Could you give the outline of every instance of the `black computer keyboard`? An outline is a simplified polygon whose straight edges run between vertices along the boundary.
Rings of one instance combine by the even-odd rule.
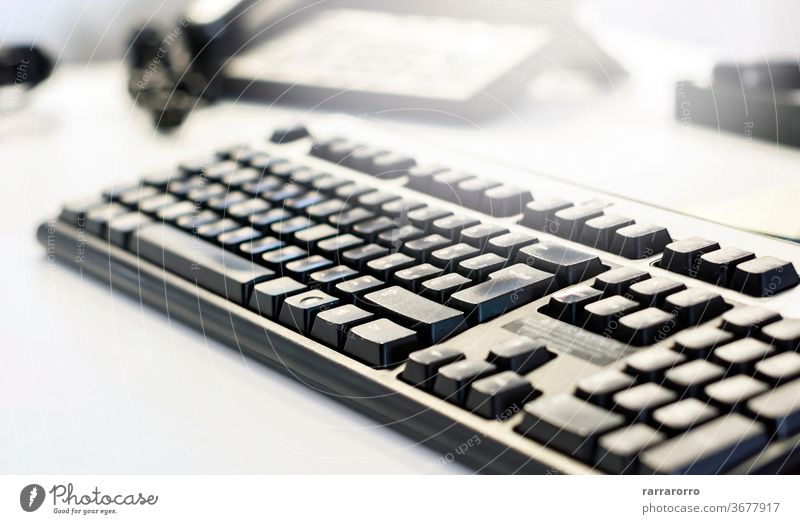
[[[734,473],[794,471],[800,459],[800,319],[800,290],[796,267],[800,246],[720,226],[497,163],[441,150],[344,117],[277,130],[262,143],[225,148],[63,207],[59,217],[39,227],[39,239],[48,252],[95,275],[151,305],[279,369],[482,472]]]

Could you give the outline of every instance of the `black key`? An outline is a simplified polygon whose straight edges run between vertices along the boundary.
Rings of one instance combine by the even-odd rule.
[[[405,242],[417,239],[425,235],[424,231],[412,225],[406,225],[399,228],[385,231],[379,234],[377,239],[378,243],[389,247],[393,247],[396,252]]]
[[[299,196],[305,194],[305,188],[299,185],[288,183],[280,187],[260,194],[261,197],[274,205],[278,206],[282,205],[285,201]]]
[[[508,233],[508,229],[504,227],[492,224],[479,224],[465,229],[461,231],[461,240],[482,250],[485,249],[490,239]]]
[[[317,249],[320,254],[335,261],[340,261],[340,254],[343,252],[361,245],[365,243],[362,239],[351,234],[344,234],[325,239],[317,243]]]
[[[177,226],[189,230],[194,230],[205,225],[217,222],[220,218],[218,214],[209,210],[205,210],[200,212],[196,212],[179,217],[176,221]]]
[[[270,230],[273,225],[287,221],[292,217],[291,213],[287,210],[283,209],[271,209],[265,212],[251,215],[246,220],[255,228],[264,231]]]
[[[408,268],[416,264],[416,259],[402,253],[394,253],[382,257],[371,260],[366,263],[366,269],[374,274],[379,278],[385,281],[389,281],[397,271]]]
[[[694,326],[718,316],[730,308],[720,295],[701,288],[691,288],[667,296],[663,305],[664,309],[676,315],[679,323],[683,326]]]
[[[179,170],[169,169],[156,171],[145,174],[142,178],[140,183],[155,187],[162,190],[165,190],[171,181],[185,177],[185,173]]]
[[[583,307],[584,315],[580,318],[584,328],[596,333],[609,337],[613,335],[619,324],[619,319],[639,309],[640,305],[636,302],[621,296],[610,296],[610,297],[587,304]]]
[[[705,360],[695,360],[680,365],[666,371],[665,376],[665,382],[667,386],[675,390],[681,394],[694,397],[700,395],[706,386],[723,378],[727,370],[720,366],[709,362]]]
[[[311,332],[312,337],[334,348],[339,349],[343,348],[346,342],[349,330],[356,325],[370,321],[374,318],[373,314],[351,304],[341,306],[323,311],[317,314]]]
[[[257,184],[261,179],[261,173],[257,170],[250,168],[241,168],[226,174],[219,181],[225,186],[238,188],[248,184]],[[274,185],[270,187],[259,188],[263,191],[266,191],[276,189],[282,184],[276,177],[266,177],[274,179]],[[252,194],[252,185],[248,188],[247,192]]]
[[[306,286],[288,277],[281,277],[276,279],[256,284],[249,301],[249,307],[257,311],[263,316],[271,318],[277,318],[284,301],[288,296],[294,295],[309,290]]]
[[[296,246],[289,245],[261,254],[262,261],[273,268],[278,269],[284,264],[294,260],[302,259],[308,256],[308,252]]]
[[[300,281],[307,282],[310,274],[330,267],[334,264],[328,259],[319,255],[314,255],[308,257],[299,259],[286,263],[284,267],[287,275]]]
[[[485,198],[484,193],[489,189],[500,185],[500,183],[495,181],[482,178],[469,178],[459,183],[456,190],[459,197],[458,203],[464,207],[475,210],[482,210]]]
[[[109,202],[118,202],[123,194],[131,192],[134,194],[138,190],[144,186],[138,183],[131,183],[127,182],[120,182],[106,188],[102,191],[102,195],[105,200]]]
[[[558,211],[572,207],[572,203],[559,198],[549,198],[531,201],[526,205],[521,223],[526,226],[535,230],[553,234],[556,232],[556,226],[554,222],[555,215]]]
[[[179,164],[179,170],[186,174],[190,174],[192,175],[201,173],[208,166],[217,162],[218,161],[217,157],[211,155],[185,160]]]
[[[792,263],[770,256],[766,256],[743,262],[737,265],[730,283],[731,288],[746,294],[759,297],[767,297],[798,285],[800,279]]]
[[[310,134],[306,127],[298,124],[287,127],[277,128],[272,134],[270,138],[271,142],[280,144],[287,143],[302,139],[310,136]]]
[[[644,451],[640,456],[640,473],[647,474],[657,473],[666,474],[717,474],[722,473],[748,458],[762,451],[768,441],[767,436],[760,425],[738,414],[729,414],[694,429],[681,436],[658,444]]]
[[[681,240],[672,242],[666,246],[661,260],[659,266],[670,271],[689,276],[694,278],[698,276],[700,264],[700,256],[721,249],[718,243],[698,236],[694,236]]]
[[[743,337],[748,337],[756,335],[765,326],[781,319],[781,316],[777,313],[768,309],[756,306],[740,306],[726,312],[722,316],[722,323],[721,328]]]
[[[594,276],[604,271],[604,267],[597,256],[572,249],[568,247],[547,242],[541,242],[522,248],[517,256],[517,261],[550,273],[554,273],[561,287],[574,284]]]
[[[642,451],[662,441],[666,438],[663,434],[644,424],[638,423],[607,434],[599,438],[596,463],[598,467],[612,474],[636,474],[639,466],[638,457]]]
[[[311,328],[316,315],[322,311],[338,306],[339,300],[319,290],[311,290],[285,298],[279,314],[279,321],[284,324],[304,334],[308,334]]]
[[[466,313],[472,322],[481,323],[501,315],[507,311],[526,304],[547,294],[553,283],[553,275],[545,271],[538,270],[522,264],[516,264],[491,274],[489,280],[466,289],[453,293],[449,302],[452,306],[460,309]]]
[[[496,418],[500,420],[505,420],[520,410],[523,404],[542,394],[533,388],[530,382],[512,371],[502,371],[502,372],[474,381],[469,389],[466,402],[466,407],[475,413],[486,418]]]
[[[107,224],[107,239],[113,244],[123,247],[127,247],[131,236],[140,228],[153,221],[148,216],[138,212],[132,212],[113,217]]]
[[[306,186],[311,186],[314,180],[327,176],[324,172],[315,170],[308,167],[299,167],[293,171],[290,180],[297,184],[300,184]],[[326,198],[321,195],[319,195],[320,200]],[[315,190],[314,193],[319,194],[319,190]]]
[[[767,341],[783,351],[800,351],[800,319],[785,319],[770,324],[763,328],[761,332],[761,339]]]
[[[367,263],[372,260],[382,257],[388,254],[388,249],[382,246],[375,244],[368,244],[348,250],[342,252],[340,256],[341,262],[348,265],[356,268],[361,271],[365,269]]]
[[[238,191],[232,191],[219,197],[213,197],[207,202],[207,206],[211,209],[224,214],[227,214],[227,209],[248,199],[247,195]]]
[[[138,207],[141,201],[160,194],[159,190],[153,187],[140,185],[127,190],[119,194],[117,200],[124,205],[131,207]]]
[[[747,375],[736,375],[718,382],[709,385],[705,388],[705,392],[710,404],[724,411],[741,411],[748,400],[766,391],[769,387],[764,383],[758,381]]]
[[[237,144],[223,149],[216,152],[217,157],[227,160],[232,160],[238,162],[240,158],[246,158],[250,155],[257,153],[253,148],[246,144]]]
[[[231,219],[226,218],[197,227],[195,231],[198,235],[210,240],[218,237],[226,233],[234,231],[241,228],[241,225],[237,222]]]
[[[333,292],[336,285],[359,275],[355,270],[343,265],[339,265],[329,268],[314,272],[309,275],[309,286],[312,288],[317,288],[329,293]]]
[[[436,277],[440,275],[442,270],[430,264],[421,264],[398,271],[394,275],[393,281],[397,284],[405,288],[415,292],[419,291],[422,282]]]
[[[602,296],[602,291],[585,285],[579,285],[558,292],[551,296],[547,309],[548,315],[568,323],[575,325],[583,319],[584,307],[592,302],[599,300]]]
[[[208,202],[212,198],[225,195],[228,190],[226,186],[221,184],[209,184],[189,191],[186,196],[187,199],[193,202],[197,205],[202,205]]]
[[[484,195],[481,205],[481,210],[487,214],[494,217],[509,217],[521,214],[527,204],[533,200],[530,191],[515,186],[507,185],[501,185],[487,190]]]
[[[252,196],[276,190],[285,184],[282,180],[274,176],[260,176],[255,180],[241,184],[240,190]]]
[[[761,361],[755,364],[756,378],[774,385],[780,384],[794,380],[800,377],[800,354],[793,352],[784,352]]]
[[[580,237],[584,224],[590,219],[603,216],[603,209],[608,206],[605,202],[593,201],[588,203],[566,208],[556,212],[554,216],[550,232],[562,238],[577,241]]]
[[[385,203],[381,207],[381,212],[400,223],[404,223],[410,221],[409,217],[409,213],[415,210],[425,207],[424,203],[418,201],[402,198]]]
[[[493,253],[486,253],[481,255],[463,260],[459,262],[456,270],[460,273],[476,281],[482,281],[488,278],[489,274],[493,273],[503,268],[506,264],[507,260]]]
[[[479,224],[479,220],[463,215],[450,215],[433,221],[432,226],[433,232],[456,241],[460,238],[460,234],[462,230]]]
[[[304,168],[303,167],[291,161],[284,159],[273,159],[268,166],[268,171],[274,175],[288,181],[292,179],[296,170]],[[286,185],[292,188],[296,188],[299,192],[303,189],[296,185],[290,183]]]
[[[431,180],[428,193],[437,198],[452,202],[459,203],[460,198],[459,196],[458,185],[462,182],[474,178],[474,175],[460,171],[444,171],[433,176]]]
[[[372,276],[367,275],[348,280],[335,285],[335,292],[345,300],[355,304],[359,304],[363,302],[363,296],[380,288],[386,284]]]
[[[327,197],[315,191],[310,191],[284,200],[282,205],[296,213],[298,213],[312,206],[322,203]]]
[[[201,171],[202,175],[209,180],[219,180],[225,175],[236,170],[240,167],[238,163],[234,161],[226,161],[221,161],[204,166]]]
[[[273,277],[275,272],[259,266],[244,258],[209,243],[198,240],[196,236],[166,224],[154,223],[136,230],[131,241],[131,247],[139,256],[211,291],[239,304],[245,304],[254,284]]]
[[[226,213],[229,217],[241,220],[247,220],[250,216],[262,213],[266,211],[270,208],[269,204],[265,201],[261,199],[252,198],[240,202],[228,208]]]
[[[283,247],[285,243],[273,237],[264,237],[250,242],[246,242],[239,246],[239,249],[244,253],[250,255],[258,255],[262,253]]]
[[[218,243],[227,248],[232,248],[241,244],[255,240],[263,236],[261,233],[250,227],[243,227],[219,235],[217,238]]]
[[[358,205],[374,212],[379,210],[384,204],[401,199],[397,194],[381,191],[374,191],[372,192],[366,193],[358,197]]]
[[[459,263],[469,258],[476,257],[479,253],[478,249],[465,243],[461,243],[442,248],[432,252],[427,260],[432,264],[442,268],[446,271],[450,272],[455,270]]]
[[[408,179],[407,186],[417,191],[427,194],[429,194],[432,181],[434,175],[441,173],[447,170],[446,168],[439,166],[432,166],[418,166],[410,168],[407,173]]]
[[[339,199],[332,199],[307,207],[305,210],[305,214],[314,220],[319,221],[328,220],[331,216],[338,215],[349,209],[349,206]]]
[[[579,238],[579,242],[585,245],[606,251],[610,250],[611,245],[615,232],[619,229],[634,224],[634,220],[619,215],[609,214],[605,214],[588,220],[584,223]]]
[[[298,216],[273,223],[270,227],[271,231],[280,238],[283,237],[290,237],[297,232],[311,227],[316,224],[306,217]]]
[[[648,308],[627,315],[620,318],[618,327],[615,331],[615,337],[619,340],[634,346],[643,346],[653,344],[669,336],[677,329],[675,317],[671,314],[654,308]]]
[[[650,278],[650,275],[646,272],[635,268],[619,267],[598,275],[592,285],[603,292],[605,296],[621,295],[625,295],[628,291],[631,285]]]
[[[312,187],[322,193],[329,194],[335,193],[336,190],[344,186],[351,184],[351,180],[347,178],[328,174],[321,177],[317,178],[312,181]]]
[[[613,406],[612,397],[616,393],[627,389],[633,386],[635,381],[633,377],[620,371],[613,369],[608,369],[580,379],[576,384],[575,395],[582,399],[605,408],[610,408]]]
[[[449,216],[453,214],[453,212],[438,208],[424,207],[408,212],[408,218],[412,224],[421,229],[431,230],[433,222],[441,218]]]
[[[197,213],[198,209],[195,205],[187,201],[179,201],[171,205],[164,207],[156,212],[156,217],[161,220],[167,222],[176,222],[179,218]]]
[[[640,351],[628,357],[626,361],[625,371],[635,377],[640,381],[653,381],[660,382],[662,377],[665,372],[681,364],[687,360],[687,357],[681,354],[663,347],[654,348]]]
[[[338,187],[335,191],[336,196],[349,204],[353,204],[358,198],[360,196],[370,192],[377,191],[374,187],[352,183],[352,184],[345,185]]]
[[[600,436],[623,425],[625,421],[621,415],[613,413],[566,394],[560,394],[555,396],[543,397],[525,405],[523,421],[515,430],[535,440],[569,455],[578,460],[591,463],[594,457],[597,440]]]
[[[90,210],[97,207],[106,205],[104,200],[96,198],[82,198],[65,203],[59,216],[60,220],[76,227],[83,228],[85,225],[86,213]]]
[[[416,166],[416,162],[413,158],[399,154],[393,153],[385,153],[377,155],[373,158],[367,172],[382,179],[392,179],[404,176],[408,173],[408,170]]]
[[[320,241],[336,236],[338,232],[337,229],[327,224],[319,224],[300,231],[294,234],[294,239],[297,244],[309,251],[314,250]]]
[[[151,214],[157,213],[158,211],[174,204],[178,201],[175,196],[168,194],[160,194],[144,199],[139,202],[139,210],[144,213]]]
[[[719,250],[704,254],[699,258],[696,278],[718,285],[727,287],[730,286],[735,267],[744,262],[754,259],[755,255],[751,252],[746,251],[733,247],[724,247]]]
[[[344,348],[344,352],[372,365],[378,367],[389,367],[403,362],[408,357],[409,353],[419,347],[416,333],[387,319],[379,319],[351,328]]]
[[[618,229],[615,234],[611,245],[610,252],[617,254],[629,259],[640,259],[647,258],[662,252],[667,245],[673,241],[665,227],[643,224],[635,224]]]
[[[366,239],[367,241],[372,242],[376,241],[379,234],[385,231],[395,228],[396,224],[389,218],[384,216],[370,219],[359,223],[352,227],[352,231],[353,233]]]
[[[194,176],[187,179],[172,181],[168,187],[168,192],[185,199],[189,192],[196,189],[200,189],[208,185],[208,178],[198,176]]]
[[[422,282],[421,287],[421,291],[422,295],[441,303],[447,302],[454,293],[471,285],[472,281],[468,278],[456,273],[450,273]]]
[[[433,234],[414,240],[405,243],[401,250],[405,253],[413,257],[419,261],[426,261],[430,258],[430,254],[434,251],[441,249],[452,244],[449,239],[437,234]]]
[[[755,364],[767,357],[775,353],[775,348],[769,344],[752,338],[744,338],[724,345],[714,350],[711,358],[732,372],[737,373],[752,373]]]
[[[678,398],[677,394],[670,390],[653,383],[644,383],[617,393],[613,395],[614,410],[624,415],[630,420],[634,422],[647,422],[651,420],[652,413],[659,408],[677,400]]]
[[[350,155],[356,149],[363,146],[349,140],[339,137],[335,137],[316,142],[311,146],[310,155],[338,164],[346,157]]]
[[[776,388],[766,392],[748,401],[747,406],[748,410],[768,425],[771,431],[779,438],[786,438],[800,432],[800,380]]]
[[[129,209],[119,203],[114,202],[105,204],[88,209],[85,214],[84,228],[86,232],[98,236],[105,237],[107,225],[113,218],[129,213]]]
[[[393,286],[386,289],[370,293],[364,296],[365,301],[378,307],[383,314],[392,318],[401,324],[414,329],[424,343],[436,344],[464,329],[465,325],[463,313],[452,308],[437,303],[398,286]]]
[[[663,304],[667,296],[686,289],[686,284],[663,277],[653,277],[655,278],[646,279],[630,286],[627,293],[632,299],[646,307],[658,307]]]
[[[369,174],[376,174],[375,161],[377,157],[388,153],[386,150],[374,147],[366,146],[362,146],[353,150],[351,154],[343,158],[341,163],[346,166],[361,172]]]
[[[675,337],[675,349],[680,352],[688,355],[693,358],[706,358],[714,348],[722,346],[734,339],[731,333],[709,326],[702,326],[684,330]]]
[[[460,360],[441,367],[435,380],[433,392],[438,396],[456,404],[461,405],[465,403],[469,390],[471,384],[475,381],[493,374],[497,372],[496,365],[478,360]]]
[[[549,351],[544,343],[521,336],[493,345],[486,360],[496,365],[501,370],[508,370],[523,375],[533,371],[556,357],[556,354]]]
[[[517,232],[511,232],[488,239],[487,249],[499,255],[513,260],[517,255],[520,249],[535,243],[538,241],[536,238],[526,234]]]
[[[463,353],[457,350],[443,346],[437,346],[410,353],[403,372],[401,376],[402,380],[419,388],[429,390],[433,388],[434,382],[440,368],[447,365],[465,358]]]

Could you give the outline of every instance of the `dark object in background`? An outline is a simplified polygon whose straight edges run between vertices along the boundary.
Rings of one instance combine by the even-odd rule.
[[[676,84],[675,101],[675,117],[686,125],[703,125],[739,134],[749,140],[754,137],[788,145],[800,146],[800,66],[795,62],[763,62],[743,65],[722,63],[715,66],[710,84],[704,85],[690,81],[681,81]]]
[[[15,85],[23,85],[27,87],[33,87],[49,76],[53,69],[53,62],[39,47],[32,46],[18,46],[0,47],[0,86]]]

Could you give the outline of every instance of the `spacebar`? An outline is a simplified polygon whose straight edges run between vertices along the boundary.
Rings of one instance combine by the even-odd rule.
[[[253,285],[258,282],[273,277],[275,272],[257,265],[246,259],[207,242],[192,234],[164,223],[157,223],[141,227],[130,241],[130,249],[146,260],[239,304],[246,304]]]

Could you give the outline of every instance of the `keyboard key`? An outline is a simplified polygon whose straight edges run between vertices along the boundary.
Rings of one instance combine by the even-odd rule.
[[[600,299],[603,296],[600,290],[584,285],[579,285],[558,292],[551,296],[547,309],[547,314],[552,317],[574,325],[578,324],[579,320],[582,320],[585,306]]]
[[[263,262],[274,269],[282,269],[282,266],[290,261],[297,260],[308,257],[308,252],[296,246],[289,245],[262,254],[261,257]]]
[[[211,199],[215,197],[224,196],[228,191],[226,186],[222,184],[208,184],[210,185],[205,185],[192,189],[187,193],[186,198],[198,205],[202,205],[206,203]]]
[[[603,292],[606,297],[617,295],[626,295],[631,285],[650,278],[650,276],[647,272],[633,268],[619,267],[598,275],[592,285]]]
[[[644,424],[637,423],[602,436],[598,441],[597,458],[596,462],[598,467],[611,474],[636,474],[639,465],[638,456],[642,451],[662,441],[666,438],[663,434]]]
[[[395,283],[415,292],[419,291],[423,281],[431,279],[441,275],[441,269],[429,264],[422,264],[401,270],[395,273],[393,279]]]
[[[466,407],[475,413],[486,418],[497,418],[504,421],[520,410],[522,405],[540,394],[540,392],[534,390],[530,382],[512,371],[502,371],[502,372],[477,380],[472,383],[467,396]]]
[[[281,277],[275,279],[260,283],[255,286],[249,301],[249,307],[257,311],[263,316],[271,318],[277,318],[284,301],[288,296],[294,295],[309,290],[306,286],[288,277]]]
[[[740,306],[728,311],[722,315],[722,329],[733,332],[737,335],[744,337],[748,337],[756,335],[765,326],[781,319],[781,316],[777,313],[768,309],[756,306]]]
[[[292,218],[276,222],[270,226],[271,231],[279,238],[283,236],[291,237],[294,233],[311,227],[316,224],[305,217],[300,216]]]
[[[607,408],[613,407],[612,396],[616,393],[627,389],[633,386],[635,382],[633,377],[620,371],[613,369],[608,369],[580,379],[576,384],[576,388],[575,393],[577,397],[602,407]]]
[[[84,228],[86,232],[95,235],[102,237],[106,237],[106,232],[107,224],[114,218],[128,213],[129,209],[120,204],[114,202],[90,208],[85,212]]]
[[[516,260],[540,270],[555,274],[557,280],[562,287],[574,284],[597,275],[605,270],[597,256],[572,249],[566,246],[543,242],[530,245],[521,249]]]
[[[349,209],[350,207],[340,199],[331,199],[308,207],[304,210],[306,215],[313,220],[318,221],[323,221],[328,220],[331,216],[340,214]]]
[[[626,361],[625,372],[631,374],[640,381],[651,381],[660,382],[665,372],[676,367],[686,361],[687,357],[681,354],[663,347],[654,348],[640,351],[628,357]]]
[[[410,157],[395,153],[383,153],[375,156],[372,160],[371,165],[367,172],[382,179],[392,179],[404,176],[408,173],[408,170],[416,166],[416,161]]]
[[[359,324],[372,320],[374,315],[352,304],[348,304],[319,312],[316,316],[311,333],[312,337],[334,348],[340,349],[344,347],[350,329]]]
[[[354,205],[357,200],[360,196],[377,190],[373,187],[354,183],[352,184],[345,185],[338,187],[335,191],[335,195],[349,204]]]
[[[419,239],[410,241],[405,243],[401,250],[405,253],[413,257],[419,261],[428,261],[431,253],[450,245],[452,243],[449,239],[437,234],[432,234]]]
[[[619,229],[634,224],[634,220],[619,215],[609,214],[605,214],[589,219],[584,223],[578,238],[579,242],[585,245],[606,251],[610,250],[611,245],[615,232]]]
[[[558,211],[572,207],[572,203],[559,198],[547,198],[549,199],[534,200],[526,205],[521,223],[530,228],[540,231],[552,234],[556,234],[557,228],[555,221],[555,215]]]
[[[425,207],[424,203],[418,201],[402,198],[385,203],[381,207],[381,212],[399,223],[403,223],[410,222],[409,214],[415,210]]]
[[[340,253],[364,244],[362,239],[351,234],[342,234],[322,240],[317,243],[317,251],[324,256],[338,262],[340,259]]]
[[[482,210],[485,197],[485,193],[488,189],[499,186],[499,182],[483,178],[476,177],[467,179],[459,183],[456,190],[459,197],[458,203],[464,207],[475,210]]]
[[[667,245],[659,265],[661,268],[684,275],[695,277],[699,274],[700,257],[705,254],[719,250],[720,248],[719,243],[697,236],[693,236],[682,240],[675,241]]]
[[[705,360],[694,360],[670,369],[665,372],[665,384],[683,395],[690,396],[697,396],[701,394],[704,387],[723,378],[727,369],[720,366],[709,362]]]
[[[107,224],[107,238],[111,243],[122,247],[127,248],[130,239],[135,232],[146,224],[152,223],[152,219],[142,213],[136,212],[132,212],[113,217]]]
[[[343,158],[341,162],[343,165],[364,173],[375,175],[377,174],[377,169],[375,163],[376,158],[389,152],[379,148],[367,146],[362,146],[354,150],[350,155]]]
[[[161,190],[165,190],[171,181],[185,177],[185,173],[179,170],[169,169],[151,172],[144,175],[141,180],[142,184],[155,187]]]
[[[395,228],[396,224],[390,219],[387,217],[381,216],[376,218],[366,220],[353,226],[352,231],[355,234],[363,238],[369,242],[373,242],[377,240],[379,234],[385,231]]]
[[[739,340],[726,344],[714,350],[711,359],[716,362],[735,373],[752,373],[755,364],[767,357],[775,353],[775,348],[767,343],[751,338],[744,338]]]
[[[475,281],[482,281],[488,278],[489,274],[497,271],[503,268],[506,264],[507,260],[493,253],[486,253],[481,255],[463,260],[459,262],[456,271]]]
[[[367,275],[351,279],[335,285],[335,289],[337,294],[347,301],[358,305],[363,303],[363,298],[365,294],[378,290],[386,284],[372,276]]]
[[[432,226],[433,232],[456,241],[460,238],[461,231],[465,229],[479,224],[479,221],[471,217],[460,215],[450,215],[433,221]]]
[[[421,287],[421,291],[422,295],[440,303],[448,302],[453,293],[468,287],[472,284],[472,280],[457,273],[450,273],[422,282]]]
[[[640,456],[641,468],[639,473],[650,474],[654,473],[667,474],[716,474],[723,473],[739,463],[761,451],[767,443],[767,437],[760,425],[738,414],[729,414],[691,430],[679,438],[670,439],[646,450]]]
[[[207,202],[207,206],[212,209],[225,215],[227,215],[227,210],[231,207],[248,199],[248,196],[244,193],[237,191],[231,191],[224,195],[212,198]],[[164,195],[168,197],[172,195]]]
[[[331,194],[335,194],[336,190],[351,183],[351,179],[333,175],[327,174],[312,181],[312,187],[322,193],[330,195]]]
[[[359,196],[357,200],[358,201],[358,205],[374,212],[379,210],[383,205],[389,202],[400,199],[400,196],[396,195],[396,194],[383,191],[373,191]]]
[[[248,222],[255,228],[262,231],[271,231],[272,226],[291,219],[292,215],[286,209],[271,209],[262,213],[254,214],[247,217]]]
[[[288,276],[303,282],[307,282],[311,273],[316,272],[330,267],[334,264],[330,260],[318,255],[311,256],[294,260],[285,264],[284,270]]]
[[[800,376],[800,354],[792,352],[785,352],[768,358],[755,364],[756,378],[771,384],[780,384],[794,380]]]
[[[508,370],[523,375],[533,371],[556,357],[556,354],[549,351],[544,343],[532,340],[526,337],[519,336],[509,340],[493,345],[486,360],[496,365],[501,370]]]
[[[328,221],[342,232],[348,232],[352,231],[353,226],[367,220],[373,219],[375,215],[363,208],[357,207],[345,210],[340,213],[335,214],[328,217]]]
[[[198,212],[197,212],[179,217],[176,221],[177,226],[189,230],[194,230],[205,225],[216,222],[220,219],[218,213],[208,210]]]
[[[394,253],[370,261],[366,263],[366,269],[370,272],[374,273],[377,277],[385,281],[389,281],[397,271],[408,268],[416,264],[416,259],[402,253]]]
[[[358,276],[356,271],[344,265],[338,265],[333,267],[314,272],[309,275],[309,286],[313,288],[321,289],[327,293],[331,293],[337,284]]]
[[[733,247],[724,247],[718,250],[703,254],[699,259],[696,278],[718,285],[727,287],[730,286],[731,280],[735,267],[742,263],[755,258],[753,253]]]
[[[691,288],[670,295],[666,297],[663,308],[676,316],[679,323],[683,326],[693,326],[711,319],[720,315],[725,311],[730,308],[720,295],[700,288]]]
[[[217,221],[205,224],[196,228],[195,230],[196,234],[210,240],[229,232],[235,231],[241,228],[239,223],[231,219],[223,219]]]
[[[433,251],[428,258],[428,262],[442,268],[448,272],[455,271],[458,265],[465,260],[476,256],[480,253],[478,249],[465,243],[461,243],[449,246]]]
[[[534,199],[529,191],[515,186],[507,185],[501,185],[487,190],[481,203],[481,210],[488,215],[495,217],[509,217],[521,214],[525,208],[526,204]]]
[[[310,134],[306,127],[302,125],[297,124],[287,127],[278,128],[271,134],[270,141],[277,144],[281,144],[293,142],[310,136]]]
[[[388,367],[396,365],[406,360],[409,353],[418,348],[418,341],[416,333],[387,319],[379,319],[351,328],[343,351],[371,365],[378,367]]]
[[[576,241],[580,238],[584,224],[590,219],[602,216],[603,210],[608,204],[598,201],[593,201],[589,203],[570,207],[557,211],[550,226],[550,232],[562,238]]]
[[[425,207],[408,212],[408,218],[414,226],[427,231],[431,231],[433,222],[441,218],[449,216],[454,213],[440,208]]]
[[[584,328],[607,337],[612,336],[618,327],[620,318],[639,309],[640,305],[636,302],[621,296],[613,296],[590,303],[583,307],[584,315],[577,321],[582,322]]]
[[[433,388],[434,382],[440,368],[451,363],[465,359],[464,354],[457,350],[443,346],[436,346],[430,348],[414,352],[410,354],[401,377],[406,382],[420,388],[428,390]]]
[[[366,268],[366,264],[370,261],[387,255],[389,252],[388,248],[374,244],[367,244],[342,252],[340,256],[341,262],[362,271]]]
[[[298,213],[310,207],[324,202],[326,198],[325,196],[316,191],[311,191],[283,200],[282,202],[282,206],[296,213]]]
[[[672,239],[665,227],[644,224],[635,224],[618,229],[615,234],[611,247],[610,252],[617,254],[629,259],[639,259],[648,258],[662,252],[668,244],[672,243]]]
[[[733,340],[734,336],[730,333],[710,326],[702,326],[684,330],[675,337],[675,350],[694,358],[706,358],[713,349],[724,345]]]
[[[251,181],[240,184],[240,190],[249,195],[254,196],[276,190],[282,186],[284,182],[277,177],[271,176],[260,176]]]
[[[621,415],[613,413],[566,394],[543,397],[528,403],[524,407],[524,419],[515,430],[528,437],[571,456],[577,460],[589,463],[593,460],[598,437],[621,426],[626,422]]]
[[[452,171],[448,170],[437,174],[432,177],[429,188],[429,194],[437,198],[456,203],[460,203],[460,194],[457,186],[463,181],[475,178],[475,176],[471,174],[459,171]]]
[[[650,422],[652,413],[657,409],[677,400],[678,398],[677,394],[670,390],[653,383],[645,383],[619,392],[613,395],[614,410],[626,416],[629,420],[633,421]]]
[[[663,277],[654,277],[634,284],[630,286],[627,294],[634,300],[647,307],[658,307],[662,306],[667,296],[686,289],[686,284]]]
[[[151,214],[155,214],[160,210],[174,204],[178,201],[173,195],[167,194],[158,194],[142,200],[139,204],[139,210],[144,213]]]
[[[478,360],[460,360],[455,362],[441,367],[439,371],[434,383],[434,392],[437,396],[459,405],[464,405],[471,385],[475,381],[493,374],[497,372],[497,367],[493,364]]]
[[[261,233],[250,227],[242,227],[237,229],[223,233],[217,237],[217,242],[223,246],[230,249],[244,243],[249,243],[263,236]]]
[[[198,212],[198,208],[193,203],[186,201],[179,201],[173,204],[160,209],[156,212],[156,217],[160,220],[167,222],[175,222],[180,218],[189,215],[195,214]]]
[[[439,166],[430,166],[416,166],[409,169],[407,173],[408,179],[407,186],[422,193],[429,194],[432,181],[434,175],[441,173],[447,170],[446,168]]]
[[[264,237],[248,242],[243,243],[239,246],[239,250],[248,255],[252,256],[283,247],[285,243],[273,237]]]
[[[326,239],[337,235],[338,230],[327,224],[320,224],[301,230],[294,234],[294,242],[309,251],[313,251],[319,242]]]
[[[295,330],[308,335],[316,316],[320,312],[337,306],[339,301],[338,299],[319,290],[312,290],[286,297],[281,308],[279,316],[279,321]]]
[[[507,228],[491,224],[479,224],[465,229],[461,231],[461,240],[482,250],[485,249],[490,239],[508,233],[508,229]]]
[[[736,375],[718,382],[708,385],[705,389],[705,393],[711,404],[724,411],[740,411],[746,401],[766,391],[769,387],[765,383],[758,381],[747,375]]]
[[[457,310],[437,303],[398,286],[393,286],[386,289],[369,293],[364,298],[366,302],[378,307],[384,315],[390,317],[402,325],[412,328],[419,334],[421,341],[431,344],[436,344],[454,335],[465,328],[464,314]]]
[[[553,275],[545,271],[538,270],[522,264],[516,264],[491,274],[489,280],[471,287],[453,293],[448,304],[465,312],[472,323],[481,323],[501,315],[507,311],[526,304],[547,294],[553,283]]]
[[[396,252],[406,242],[417,239],[425,235],[424,231],[412,225],[406,225],[399,228],[387,230],[378,235],[377,242],[382,245],[392,248]]]
[[[772,344],[781,350],[786,351],[800,351],[800,319],[784,319],[769,324],[762,329],[761,334],[762,339]]]
[[[768,425],[771,431],[780,439],[789,437],[800,432],[800,380],[770,390],[748,401],[747,406],[748,410]]]
[[[517,232],[512,232],[490,238],[486,247],[488,250],[508,259],[513,259],[517,256],[520,249],[535,243],[538,241],[536,238],[526,234]]]
[[[792,263],[770,256],[766,256],[743,262],[737,265],[730,283],[730,288],[752,296],[767,297],[798,285],[800,279]]]
[[[257,283],[274,277],[274,272],[259,266],[235,254],[226,251],[212,244],[198,240],[196,236],[166,224],[154,223],[137,229],[131,242],[131,248],[141,257],[185,279],[226,298],[238,304],[246,304],[252,287]]]

